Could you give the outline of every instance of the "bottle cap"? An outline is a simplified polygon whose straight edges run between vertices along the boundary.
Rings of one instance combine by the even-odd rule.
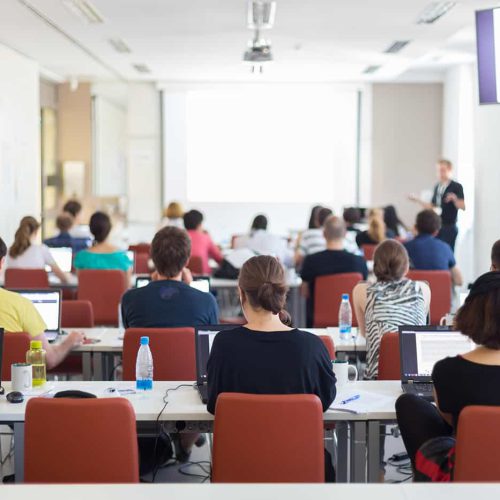
[[[35,340],[30,342],[30,349],[42,349],[42,341],[38,340]]]
[[[142,338],[141,336],[140,343],[142,345],[148,345],[149,343],[149,337],[147,336],[143,336]]]
[[[342,300],[349,300],[349,294],[342,294]]]

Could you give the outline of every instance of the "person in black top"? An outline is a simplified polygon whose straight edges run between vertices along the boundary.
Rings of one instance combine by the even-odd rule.
[[[368,275],[368,270],[365,260],[360,256],[358,256],[344,250],[344,240],[346,233],[346,228],[343,220],[335,216],[331,216],[324,222],[324,235],[326,242],[327,250],[306,256],[301,272],[301,276],[304,282],[303,290],[304,294],[307,298],[307,324],[309,328],[313,323],[315,279],[319,277],[327,275],[358,272],[362,275],[365,281]]]
[[[255,394],[316,394],[321,401],[323,410],[327,410],[336,397],[336,381],[328,351],[319,337],[313,334],[289,327],[290,318],[284,310],[287,292],[284,270],[276,258],[269,256],[257,256],[250,259],[244,264],[240,272],[239,281],[240,300],[247,324],[233,330],[222,331],[215,336],[207,366],[208,398],[207,410],[211,413],[215,414],[218,395],[225,392],[237,392]],[[325,463],[330,465],[326,471],[328,479],[332,477],[331,461],[326,459]]]
[[[436,363],[433,370],[432,379],[434,383],[436,407],[430,403],[414,395],[405,394],[396,401],[396,411],[401,434],[414,468],[417,451],[430,439],[454,435],[461,410],[469,405],[483,405],[500,406],[500,317],[498,313],[500,306],[500,271],[485,273],[475,281],[463,306],[458,310],[455,320],[455,328],[471,339],[477,346],[474,350],[463,355],[444,359]]]
[[[493,271],[500,271],[500,240],[497,240],[492,247],[491,254],[491,266],[490,270]]]
[[[449,244],[453,251],[458,233],[457,223],[458,215],[458,210],[465,210],[465,204],[463,186],[452,179],[453,164],[448,160],[442,159],[437,162],[437,169],[439,181],[434,188],[433,195],[431,203],[427,203],[414,195],[410,195],[410,199],[422,205],[424,209],[437,209],[440,213],[442,224],[438,238]]]

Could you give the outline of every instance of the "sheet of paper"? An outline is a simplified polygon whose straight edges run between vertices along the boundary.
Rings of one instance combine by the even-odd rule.
[[[337,411],[343,411],[356,414],[366,413],[378,410],[385,407],[393,401],[391,397],[378,394],[374,394],[370,392],[351,390],[341,390],[337,396],[334,402],[329,409]],[[345,404],[341,404],[341,401],[347,400],[359,394],[360,397]]]

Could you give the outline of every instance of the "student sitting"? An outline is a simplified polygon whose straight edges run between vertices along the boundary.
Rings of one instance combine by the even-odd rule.
[[[316,335],[290,327],[290,318],[284,310],[287,292],[284,271],[278,260],[270,256],[257,256],[250,259],[243,265],[239,278],[239,289],[242,308],[247,322],[245,326],[221,332],[215,337],[207,367],[207,373],[209,400],[207,406],[208,411],[213,414],[215,410],[217,398],[221,393],[232,392],[255,394],[316,394],[322,403],[325,412],[334,400],[336,394],[335,379],[330,358],[326,349],[321,341]],[[325,463],[327,481],[332,479],[333,472],[329,459]]]
[[[360,273],[363,277],[363,279],[367,279],[368,271],[365,260],[361,257],[348,252],[344,248],[344,240],[346,232],[345,223],[339,217],[331,216],[325,221],[323,233],[326,244],[326,250],[307,256],[304,262],[301,272],[301,276],[305,283],[303,289],[304,293],[308,299],[307,304],[307,325],[312,327],[313,321],[315,280],[321,276],[344,273]]]
[[[384,214],[382,209],[371,209],[368,215],[368,230],[360,232],[356,236],[356,243],[360,249],[364,245],[377,245],[386,239],[395,237],[395,234],[391,230],[387,228],[384,219]]]
[[[71,214],[67,213],[62,213],[56,219],[56,226],[60,232],[57,236],[44,240],[44,244],[50,247],[55,248],[68,247],[72,248],[74,254],[89,247],[91,244],[91,238],[76,238],[70,235],[70,230],[74,224],[74,220]]]
[[[42,341],[42,346],[46,353],[46,360],[47,368],[51,369],[61,363],[74,346],[80,345],[84,339],[83,334],[76,332],[70,332],[59,345],[53,345],[49,344],[45,336],[46,325],[37,310],[29,300],[17,293],[8,291],[0,287],[0,327],[9,332],[23,332],[29,334],[31,340],[38,340]],[[7,250],[4,241],[0,237],[0,270],[4,267]]]
[[[172,202],[164,209],[163,216],[161,223],[161,228],[169,226],[177,227],[181,229],[184,228],[183,216],[184,214],[183,208],[179,202]]]
[[[262,215],[257,215],[252,222],[250,235],[237,237],[234,243],[234,248],[237,249],[247,248],[257,255],[268,255],[275,256],[285,266],[290,268],[293,264],[293,256],[292,251],[288,249],[287,243],[286,239],[273,234],[267,230],[268,224],[267,216]]]
[[[91,239],[91,233],[88,225],[82,223],[81,217],[82,209],[82,204],[77,200],[73,199],[67,201],[64,205],[62,211],[70,214],[73,218],[73,224],[69,232],[72,237],[76,238],[80,238]]]
[[[394,240],[386,240],[376,248],[374,256],[374,273],[377,279],[375,284],[360,283],[353,289],[353,301],[360,334],[366,337],[367,343],[366,369],[364,379],[373,380],[378,377],[378,360],[381,337],[386,333],[397,331],[399,326],[406,325],[425,325],[430,303],[430,287],[425,283],[412,281],[404,277],[409,269],[408,255],[403,245]]]
[[[432,210],[423,210],[417,215],[415,228],[417,235],[414,239],[404,244],[408,252],[412,269],[421,270],[450,270],[454,285],[461,286],[463,282],[461,273],[457,266],[453,252],[448,244],[437,238],[441,225],[441,218]]]
[[[406,226],[400,219],[397,213],[396,209],[393,205],[389,205],[384,208],[384,221],[386,225],[387,230],[391,232],[394,236],[399,238],[406,239],[408,234],[408,230]]]
[[[36,243],[40,225],[36,219],[30,216],[26,216],[21,221],[19,227],[16,232],[14,242],[9,250],[6,262],[6,268],[31,269],[44,269],[48,265],[52,272],[64,283],[68,282],[68,276],[59,268],[46,245]]]
[[[318,211],[316,221],[317,219],[317,227],[312,227],[302,232],[297,243],[296,257],[295,258],[297,264],[301,264],[305,257],[322,251],[327,247],[323,233],[323,227],[325,222],[333,213],[331,209],[322,207]]]
[[[184,214],[184,224],[191,241],[191,256],[196,257],[200,257],[202,261],[202,272],[207,275],[212,273],[209,263],[209,259],[214,259],[219,265],[222,261],[223,257],[218,247],[213,242],[210,236],[202,227],[203,217],[202,213],[196,210],[192,210]]]
[[[94,238],[94,243],[92,247],[86,250],[80,251],[75,257],[74,262],[74,266],[76,270],[87,269],[119,270],[127,272],[130,277],[132,270],[132,263],[126,253],[108,242],[108,238],[112,228],[111,221],[108,215],[102,212],[95,212],[90,219],[90,230]]]
[[[416,454],[420,449],[427,458],[432,448],[440,448],[443,452],[434,455],[434,470],[442,459],[448,464],[447,455],[455,441],[449,438],[455,435],[458,419],[463,408],[473,405],[500,406],[500,316],[498,312],[500,305],[500,272],[490,272],[479,277],[472,287],[464,305],[457,311],[454,328],[471,339],[478,346],[468,353],[458,356],[445,358],[435,364],[432,375],[434,386],[436,406],[414,395],[404,394],[396,401],[396,413],[403,440],[414,469],[416,468]],[[430,480],[429,473],[421,470],[414,480]]]
[[[344,208],[343,214],[343,218],[346,224],[347,233],[353,233],[356,235],[362,231],[358,226],[361,221],[361,213],[359,209],[354,207]]]
[[[500,271],[500,240],[497,240],[494,244],[492,248],[491,255],[491,271]]]
[[[122,298],[122,314],[124,327],[149,327],[153,328],[180,327],[193,327],[199,325],[212,325],[218,323],[218,310],[216,301],[210,293],[202,292],[189,286],[192,279],[190,272],[186,268],[190,255],[191,242],[185,231],[174,227],[166,227],[157,232],[152,242],[151,249],[151,256],[156,269],[153,280],[147,286],[127,291]]]

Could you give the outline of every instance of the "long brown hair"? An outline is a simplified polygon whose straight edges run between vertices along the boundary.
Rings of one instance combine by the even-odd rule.
[[[383,242],[386,238],[386,225],[384,221],[383,215],[383,211],[380,209],[372,209],[369,214],[368,226],[368,234],[372,240],[378,243]]]
[[[39,230],[40,224],[33,216],[27,216],[22,218],[19,226],[15,234],[15,238],[13,243],[9,250],[9,256],[13,258],[19,257],[21,255],[30,247],[31,243],[30,239],[35,232]]]
[[[243,300],[248,300],[252,308],[257,309],[262,309],[279,315],[282,322],[287,325],[291,325],[291,319],[285,308],[288,289],[286,283],[284,269],[276,258],[269,256],[255,256],[246,261],[240,270],[239,281],[239,286],[243,295]]]

